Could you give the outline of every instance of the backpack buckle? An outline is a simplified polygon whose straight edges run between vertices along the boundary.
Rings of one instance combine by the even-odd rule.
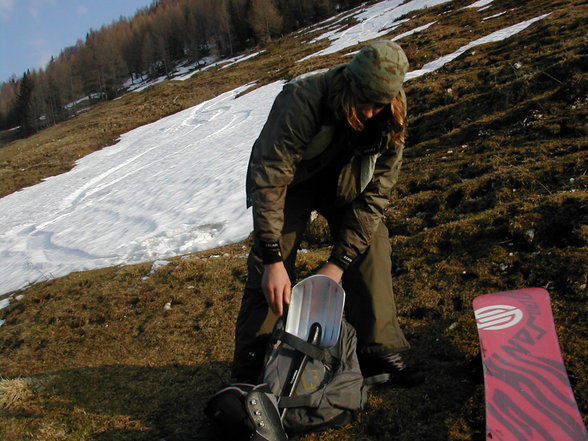
[[[264,392],[260,390],[253,390],[246,395],[245,406],[247,414],[255,432],[252,436],[251,441],[287,441],[287,437],[281,421],[278,409],[277,400],[273,394]]]

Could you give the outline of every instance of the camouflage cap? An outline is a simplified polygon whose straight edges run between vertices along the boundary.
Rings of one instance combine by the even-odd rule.
[[[352,91],[357,98],[364,102],[383,103],[390,103],[401,89],[404,78],[409,66],[405,53],[399,45],[391,41],[383,40],[370,43],[361,49],[345,67],[344,74],[351,83]]]

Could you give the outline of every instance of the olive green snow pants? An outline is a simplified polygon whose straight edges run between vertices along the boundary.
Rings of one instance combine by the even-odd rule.
[[[350,265],[343,275],[342,285],[346,293],[345,318],[356,328],[358,339],[358,352],[375,354],[390,351],[399,352],[409,348],[409,344],[401,330],[397,320],[395,299],[392,287],[391,249],[387,227],[381,221],[368,249]],[[269,308],[261,288],[261,281],[264,267],[259,253],[255,244],[248,257],[248,276],[236,325],[235,351],[233,369],[233,377],[239,381],[256,382],[261,370],[269,336],[277,319]],[[311,197],[312,191],[303,187],[289,190],[286,199],[283,230],[280,245],[285,265],[293,285],[296,279],[295,270],[296,254],[312,210],[316,209],[326,217],[333,235],[336,236],[341,212],[346,207],[326,209],[321,208],[321,203]]]

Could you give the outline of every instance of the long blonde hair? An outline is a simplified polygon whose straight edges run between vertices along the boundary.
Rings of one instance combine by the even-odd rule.
[[[334,81],[333,93],[330,98],[330,102],[331,108],[335,110],[337,118],[346,121],[354,130],[359,131],[364,130],[365,126],[358,115],[358,100],[353,94],[349,84],[342,74],[335,76]],[[407,130],[407,123],[405,103],[401,92],[399,92],[390,104],[391,108],[391,112],[394,120],[394,128],[388,135],[391,141],[398,145],[403,145],[405,141]]]

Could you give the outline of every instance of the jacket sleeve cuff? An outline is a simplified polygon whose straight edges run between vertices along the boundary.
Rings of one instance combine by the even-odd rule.
[[[345,270],[350,266],[354,259],[343,252],[342,250],[335,248],[332,252],[330,257],[329,257],[328,261],[335,264],[344,270]]]
[[[263,264],[270,264],[283,261],[283,259],[280,247],[279,242],[275,241],[273,242],[263,241],[259,241],[259,245],[260,253],[262,258]]]

